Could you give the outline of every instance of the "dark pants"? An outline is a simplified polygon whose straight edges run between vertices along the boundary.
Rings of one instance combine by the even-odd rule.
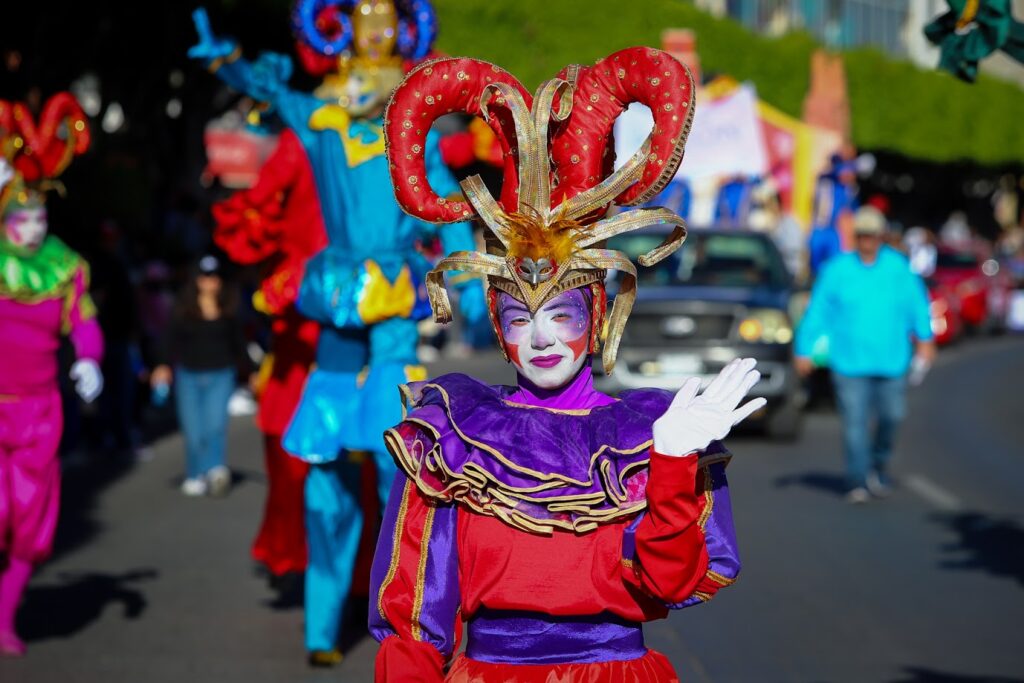
[[[906,376],[890,377],[852,377],[834,373],[833,380],[842,420],[847,472],[847,483],[851,489],[865,486],[867,474],[873,469],[884,482],[897,431],[905,415]]]

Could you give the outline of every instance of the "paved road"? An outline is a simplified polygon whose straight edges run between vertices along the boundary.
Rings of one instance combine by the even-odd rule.
[[[902,683],[1005,683],[1024,680],[1024,441],[1024,339],[977,340],[945,353],[926,385],[911,395],[911,413],[894,467],[904,486],[895,498],[855,509],[841,501],[837,418],[828,414],[811,414],[804,437],[796,444],[772,444],[752,435],[730,440],[736,457],[729,469],[745,566],[741,580],[710,604],[678,613],[648,629],[648,643],[668,654],[687,681],[871,682]],[[370,681],[375,643],[361,640],[338,671],[309,671],[303,663],[300,610],[274,606],[266,586],[253,572],[247,554],[264,493],[258,436],[245,419],[232,424],[231,459],[242,480],[225,500],[186,500],[176,492],[182,442],[173,436],[158,444],[154,460],[129,467],[85,467],[68,472],[58,554],[33,580],[21,622],[31,648],[27,659],[0,662],[2,683],[182,683]],[[508,377],[490,358],[457,364],[462,371]]]

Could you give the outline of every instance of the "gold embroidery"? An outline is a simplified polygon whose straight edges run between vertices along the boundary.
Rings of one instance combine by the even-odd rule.
[[[386,616],[383,611],[383,595],[397,573],[401,543],[401,536],[404,529],[404,524],[408,506],[408,499],[412,486],[411,482],[404,486],[392,541],[393,543],[391,559],[388,571],[378,593],[377,600],[377,609],[381,618],[386,620]]]
[[[585,416],[591,413],[592,408],[580,409],[558,409],[541,406],[537,406],[520,403],[505,399],[502,402],[511,407],[539,410],[543,410],[551,413],[578,416]]]
[[[731,585],[736,582],[736,578],[730,578],[709,569],[706,574],[707,578],[724,587]]]
[[[606,500],[606,494],[599,493],[538,499],[510,491],[508,486],[501,484],[494,476],[470,463],[462,473],[456,474],[449,469],[442,458],[423,458],[423,463],[428,471],[442,470],[450,482],[442,491],[435,490],[422,479],[421,470],[416,467],[418,461],[406,449],[404,441],[394,429],[385,432],[385,442],[388,449],[396,458],[400,467],[410,478],[424,496],[446,502],[454,500],[480,514],[495,517],[515,528],[535,533],[550,534],[556,529],[583,533],[593,530],[600,524],[638,513],[647,507],[646,499],[631,506],[595,510],[585,503],[597,504]],[[568,510],[578,512],[578,517],[569,520],[538,518],[516,509],[517,499],[544,504],[551,513]],[[558,487],[558,481],[527,489],[531,492]],[[648,465],[646,460],[634,464],[629,470]],[[493,482],[497,487],[487,488],[488,482]],[[435,443],[434,449],[440,449]]]
[[[420,542],[420,553],[414,595],[414,599],[411,624],[413,640],[422,641],[422,631],[420,621],[424,595],[425,577],[428,554],[428,548],[431,535],[433,520],[436,508],[429,506],[427,512]]]
[[[703,532],[712,513],[714,501],[711,487],[712,481],[711,473],[709,467],[703,467],[702,470],[704,477],[704,493],[705,503],[704,508],[698,520],[698,525]]]

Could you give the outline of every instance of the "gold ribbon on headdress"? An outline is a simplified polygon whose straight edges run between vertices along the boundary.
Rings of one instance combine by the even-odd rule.
[[[673,212],[662,208],[632,209],[585,224],[578,220],[604,210],[641,177],[651,142],[650,135],[631,158],[603,181],[551,208],[551,172],[548,145],[550,121],[566,121],[573,107],[574,84],[562,79],[552,79],[540,85],[530,109],[518,91],[505,83],[490,83],[481,94],[480,109],[485,119],[489,119],[491,106],[504,106],[512,115],[517,136],[511,153],[516,154],[519,185],[517,213],[510,215],[489,192],[478,174],[460,183],[467,200],[508,253],[515,251],[520,234],[515,228],[525,222],[542,232],[557,224],[571,242],[571,257],[557,264],[556,276],[535,286],[522,280],[511,257],[475,252],[457,252],[441,260],[425,279],[429,297],[437,322],[450,323],[452,312],[443,277],[445,271],[463,271],[514,282],[524,302],[533,311],[564,290],[577,285],[578,278],[569,274],[590,273],[592,281],[600,281],[609,268],[624,274],[610,313],[602,357],[606,373],[613,369],[619,341],[636,296],[636,268],[623,252],[594,247],[617,235],[656,225],[676,226],[661,244],[638,259],[642,266],[652,266],[679,249],[686,236],[685,221]]]

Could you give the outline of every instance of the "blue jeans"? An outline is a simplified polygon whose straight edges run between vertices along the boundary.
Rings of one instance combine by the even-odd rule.
[[[842,418],[847,472],[847,483],[851,489],[865,486],[868,472],[873,469],[881,480],[885,482],[887,464],[890,458],[897,431],[905,415],[906,376],[890,377],[853,377],[833,373],[833,381]],[[875,421],[873,433],[871,429],[873,417]]]
[[[235,371],[233,367],[211,370],[191,370],[179,366],[176,370],[176,401],[179,423],[184,435],[186,451],[186,478],[201,477],[215,467],[225,464],[228,413],[227,408],[230,397],[235,387]]]

